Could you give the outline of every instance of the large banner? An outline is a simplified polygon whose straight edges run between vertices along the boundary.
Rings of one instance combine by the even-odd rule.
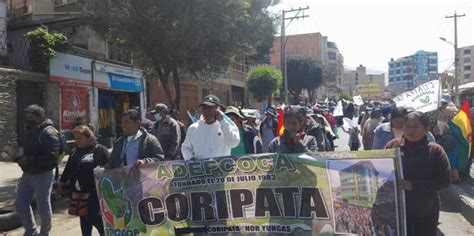
[[[396,104],[397,107],[413,108],[416,111],[424,112],[428,112],[439,109],[438,108],[441,95],[441,89],[440,85],[439,80],[433,80],[416,87],[414,90],[403,93],[392,99]]]
[[[396,186],[399,171],[398,150],[392,149],[371,151],[293,154],[289,155],[267,154],[248,156],[234,156],[194,161],[172,161],[150,164],[139,169],[133,168],[124,168],[106,171],[96,170],[95,175],[102,215],[105,225],[106,235],[177,235],[187,233],[209,234],[262,235],[281,233],[296,235],[336,235],[340,234],[379,235],[404,235],[404,206],[401,193]]]

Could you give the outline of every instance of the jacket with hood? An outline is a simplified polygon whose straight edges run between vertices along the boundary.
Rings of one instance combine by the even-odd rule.
[[[59,135],[55,129],[49,127],[53,127],[53,123],[50,119],[46,119],[42,124],[35,126],[26,128],[24,143],[24,156],[27,158],[28,164],[24,166],[21,166],[22,170],[30,174],[40,174],[51,170],[56,167],[60,150],[60,146]]]
[[[139,137],[139,141],[138,160],[143,160],[147,163],[157,162],[160,161],[165,160],[163,151],[159,142],[157,138],[151,134],[147,132],[144,128],[140,128],[143,135]],[[122,154],[123,148],[124,143],[127,138],[126,136],[121,136],[116,142],[113,149],[111,154],[109,164],[105,167],[110,168],[117,168],[123,166]]]

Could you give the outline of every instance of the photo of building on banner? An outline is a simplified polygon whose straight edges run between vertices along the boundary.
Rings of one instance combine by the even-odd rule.
[[[128,169],[100,170],[95,171],[97,188],[106,235],[176,235],[188,233],[245,235],[266,235],[278,233],[298,235],[336,235],[340,234],[379,235],[405,235],[405,226],[404,201],[401,192],[396,187],[396,179],[400,178],[399,153],[396,149],[373,151],[293,154],[289,155],[273,154],[222,157],[195,161],[173,161],[149,164],[139,169],[134,169],[127,175]]]

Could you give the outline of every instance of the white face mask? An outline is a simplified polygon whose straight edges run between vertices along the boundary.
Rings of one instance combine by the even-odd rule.
[[[156,121],[161,121],[161,117],[159,113],[155,114],[154,115]]]

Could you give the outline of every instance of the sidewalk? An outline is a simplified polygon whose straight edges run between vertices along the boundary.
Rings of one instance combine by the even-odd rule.
[[[442,191],[441,192],[442,197],[445,197],[445,199],[450,199],[457,209],[456,210],[460,213],[474,226],[474,165],[472,165],[470,172],[470,177],[462,177],[460,184],[452,184],[447,188]]]
[[[20,167],[15,163],[0,162],[0,209],[14,209],[14,205],[16,194],[15,190],[17,182],[22,173]],[[74,216],[70,216],[67,211],[69,200],[63,197],[62,199],[53,202],[53,211],[52,230],[50,235],[54,236],[59,235],[81,235],[79,218]],[[15,235],[23,235],[24,231],[22,227],[6,232],[0,232],[0,236],[6,235],[10,236]],[[60,173],[61,173],[68,158],[64,158],[63,163],[60,167]],[[96,230],[93,230],[93,235],[99,235]],[[36,217],[37,225],[41,221]]]

